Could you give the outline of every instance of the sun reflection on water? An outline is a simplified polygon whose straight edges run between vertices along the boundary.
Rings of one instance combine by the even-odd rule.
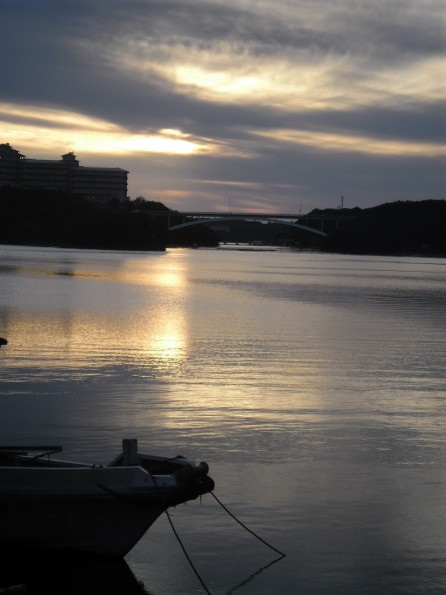
[[[61,260],[45,262],[31,259],[21,271],[19,284],[15,294],[10,296],[11,304],[6,332],[10,341],[5,364],[23,372],[27,367],[29,375],[40,375],[39,368],[44,369],[48,360],[60,371],[71,373],[75,370],[78,378],[96,373],[121,375],[123,370],[129,374],[143,377],[175,373],[187,355],[188,333],[185,305],[188,283],[183,260],[170,259],[168,267],[162,255],[136,255],[131,258],[110,254],[88,262],[64,263],[64,270],[71,274],[61,274]]]

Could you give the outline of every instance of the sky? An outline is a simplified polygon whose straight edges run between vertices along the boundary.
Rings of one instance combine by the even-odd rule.
[[[169,208],[186,211],[304,213],[316,208],[369,207],[398,200],[446,199],[445,137],[446,127],[446,12],[443,0],[0,0],[0,46],[2,57],[0,88],[0,138],[31,159],[55,159],[72,150],[83,166],[121,167],[129,171],[129,196],[161,201]]]

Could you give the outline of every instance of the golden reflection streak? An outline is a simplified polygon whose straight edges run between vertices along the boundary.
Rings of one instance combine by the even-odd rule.
[[[186,289],[188,284],[182,260],[177,260],[169,259],[167,267],[164,256],[156,259],[150,259],[146,261],[139,259],[126,258],[124,265],[120,271],[120,275],[127,283],[131,283],[139,285],[154,286],[162,288],[175,289],[182,291]]]
[[[113,270],[101,275],[90,275],[93,271],[84,271],[80,268],[70,271],[73,276],[85,277],[92,283],[107,281],[132,284],[147,287],[149,300],[154,287],[158,288],[164,297],[159,308],[135,311],[128,307],[123,309],[115,303],[98,311],[81,313],[69,300],[65,300],[66,307],[51,313],[19,310],[13,313],[8,324],[8,335],[14,338],[8,354],[15,367],[26,368],[49,360],[53,369],[75,370],[80,375],[90,375],[103,368],[119,368],[123,363],[135,366],[137,374],[143,374],[146,368],[152,373],[161,374],[175,371],[187,355],[188,336],[186,314],[182,306],[183,294],[187,287],[187,282],[181,262],[172,264],[167,270],[164,262],[155,263],[151,260],[145,269],[143,262],[129,260],[117,276]],[[28,357],[23,357],[24,352],[29,352]],[[66,297],[62,291],[61,296]]]
[[[145,347],[145,354],[149,359],[155,357],[165,362],[179,364],[181,360],[185,359],[187,352],[187,336],[185,330],[185,326],[184,315],[180,309],[173,312],[171,311],[167,314],[163,314],[159,311],[160,317],[155,327],[146,338]]]
[[[62,314],[58,317],[51,315],[19,312],[9,321],[8,334],[15,339],[8,352],[9,363],[13,363],[15,368],[25,369],[46,362],[42,369],[46,367],[49,360],[52,369],[77,370],[78,374],[88,375],[103,367],[120,366],[124,363],[130,363],[143,369],[147,367],[155,371],[164,369],[166,364],[177,367],[187,355],[187,326],[181,309],[171,309],[166,313],[159,309],[150,319],[139,318],[137,322],[127,315],[120,316],[104,314],[80,316],[69,313]]]
[[[148,362],[160,371],[165,370],[166,366],[175,368],[187,357],[187,327],[184,309],[182,307],[183,294],[187,289],[188,282],[182,261],[169,261],[168,268],[163,258],[156,261],[151,261],[147,269],[141,269],[141,261],[127,260],[127,265],[130,270],[138,269],[138,279],[145,278],[147,286],[157,287],[166,293],[165,303],[154,312],[151,312],[149,319],[141,324],[138,329],[133,326],[138,335],[138,344],[141,351],[138,358]]]
[[[188,282],[182,260],[169,260],[167,266],[164,258],[148,262],[148,268],[141,271],[141,262],[126,261],[130,269],[138,269],[140,275],[145,276],[147,286],[159,288],[163,293],[162,305],[152,312],[139,328],[134,327],[134,332],[138,334],[138,341],[141,351],[139,357],[144,367],[148,365],[154,368],[160,373],[176,370],[187,356],[188,339],[186,314],[183,305],[184,294],[187,290]]]

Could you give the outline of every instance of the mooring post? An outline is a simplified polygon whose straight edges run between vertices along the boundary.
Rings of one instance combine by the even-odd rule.
[[[139,465],[139,460],[137,443],[137,439],[123,439],[122,443],[123,451],[123,466],[130,466]]]

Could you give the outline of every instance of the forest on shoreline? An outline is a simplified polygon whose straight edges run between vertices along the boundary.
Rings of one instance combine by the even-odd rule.
[[[425,200],[423,201],[399,201],[365,209],[353,209],[355,216],[330,234],[323,242],[322,247],[325,251],[341,253],[389,255],[421,255],[446,256],[446,235],[445,231],[446,213],[446,200]]]
[[[99,203],[58,191],[28,190],[3,186],[0,190],[0,219],[2,223],[0,235],[0,244],[62,247],[73,248],[153,251],[164,250],[174,239],[168,230],[167,217],[153,216],[153,212],[172,212],[160,202],[146,201],[141,198],[123,203],[112,201],[106,204]],[[207,229],[192,228],[192,232],[179,235],[180,243],[184,238],[184,245],[218,245],[218,239],[215,233]]]
[[[146,200],[141,197],[121,204],[116,202],[101,204],[60,192],[1,187],[0,192],[0,215],[1,227],[0,244],[47,246],[71,248],[130,250],[162,250],[170,246],[216,247],[221,242],[257,242],[270,245],[285,245],[298,248],[308,248],[340,253],[395,255],[423,255],[446,256],[446,234],[444,230],[446,218],[446,200],[399,201],[365,209],[315,210],[305,216],[306,220],[322,215],[342,214],[351,217],[338,225],[326,228],[327,237],[323,238],[302,230],[281,224],[247,221],[229,222],[224,225],[198,225],[169,233],[167,217],[154,214],[165,211],[174,220],[175,212],[159,202]]]

